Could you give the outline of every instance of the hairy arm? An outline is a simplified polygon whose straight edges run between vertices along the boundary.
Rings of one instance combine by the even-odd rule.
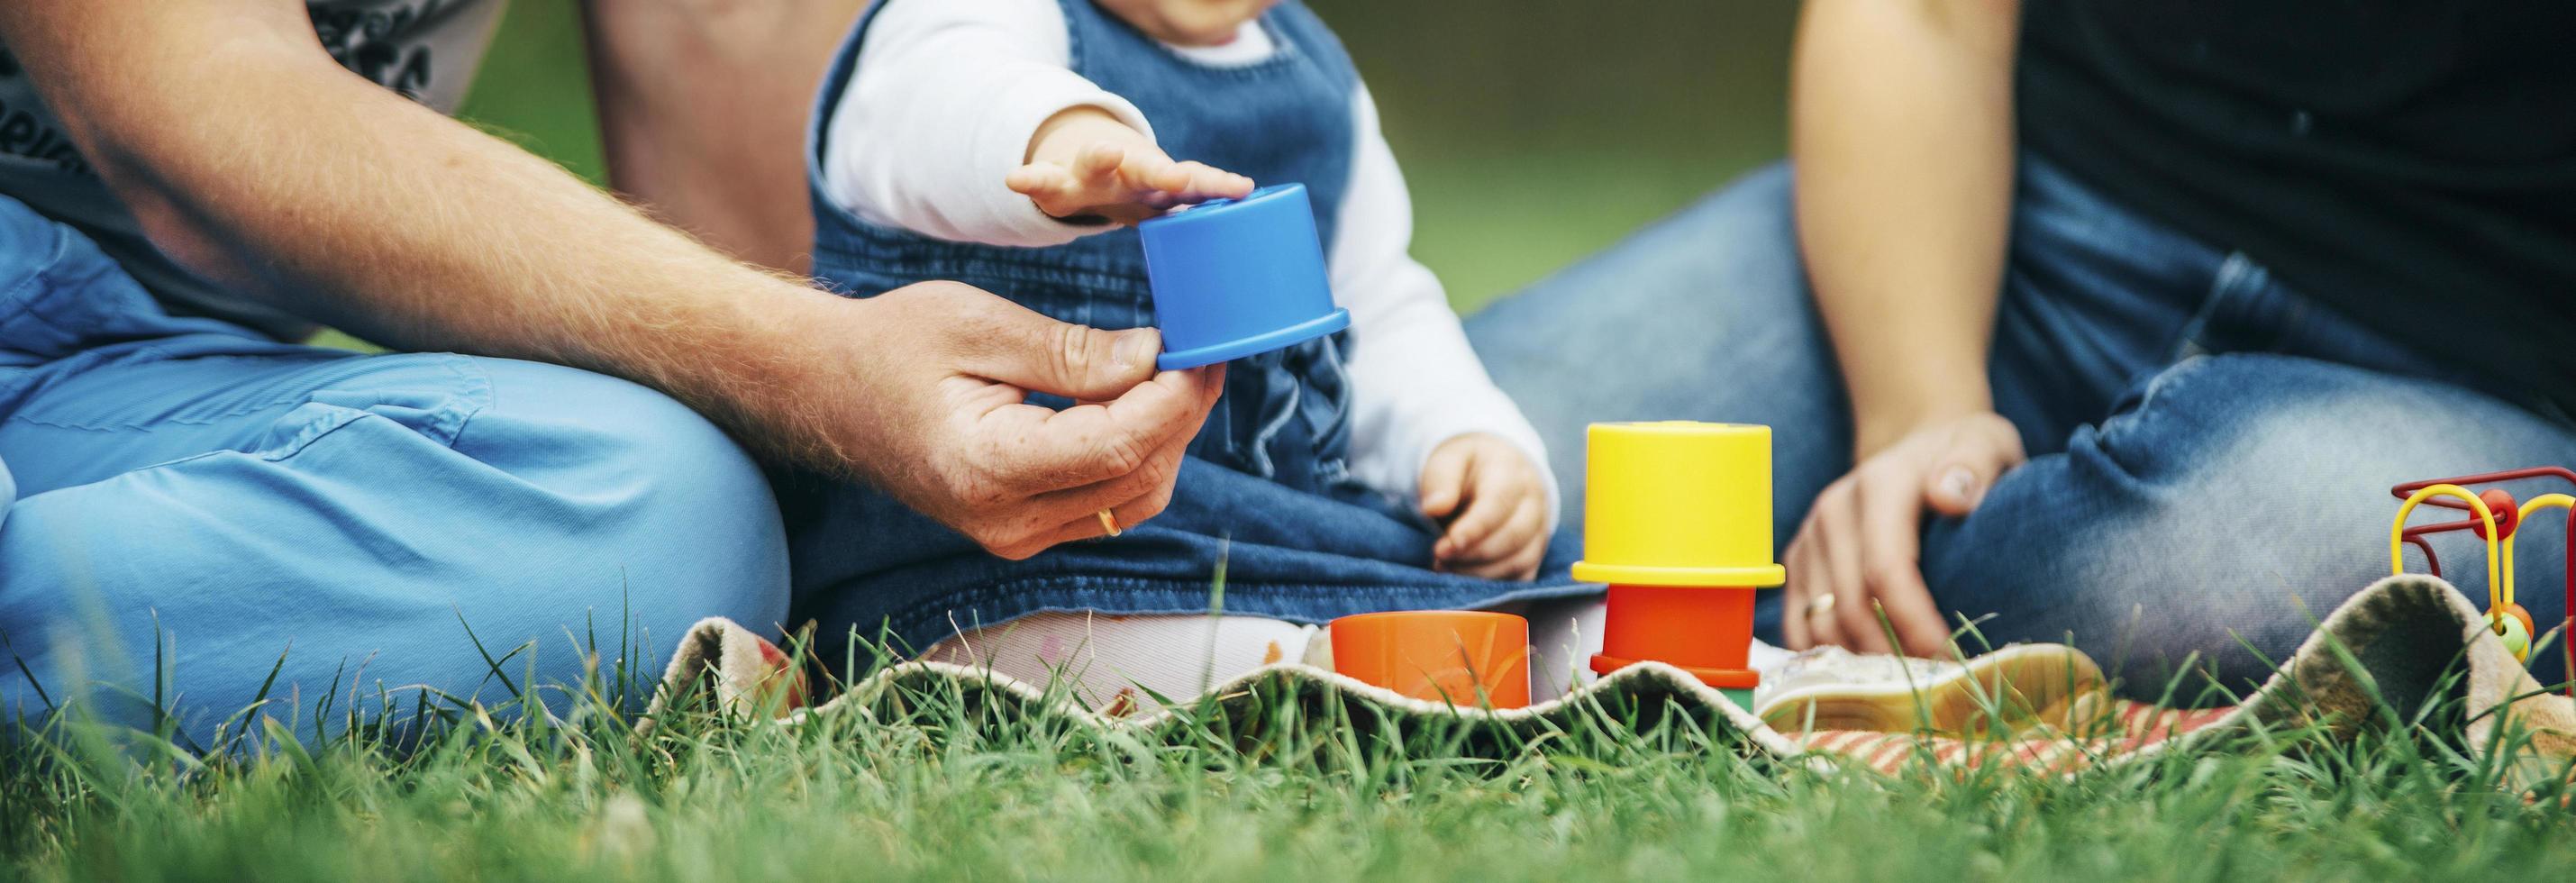
[[[595,90],[612,186],[720,250],[756,264],[797,273],[807,270],[812,229],[803,153],[804,131],[814,93],[835,48],[869,0],[673,0],[669,2],[588,2],[584,4]]]
[[[344,72],[322,49],[296,0],[13,0],[0,6],[0,36],[37,79],[88,158],[160,248],[194,271],[297,313],[394,346],[537,359],[624,376],[668,392],[726,424],[758,449],[837,473],[864,477],[1005,555],[1099,532],[1089,513],[1111,506],[1130,525],[1160,510],[1183,446],[1216,394],[1208,375],[1151,374],[1152,332],[1113,335],[1052,323],[964,286],[928,284],[867,301],[843,300],[737,262],[595,190],[560,168]],[[1019,404],[1021,386],[1107,403],[1057,414]]]
[[[154,243],[194,272],[297,313],[400,348],[452,350],[550,361],[618,373],[721,409],[781,444],[811,446],[825,434],[790,426],[801,416],[730,403],[794,365],[777,339],[791,313],[828,306],[829,296],[733,262],[595,190],[555,166],[342,70],[318,45],[301,4],[285,0],[20,0],[0,9],[0,28],[103,179],[135,214]],[[695,356],[712,348],[728,354],[715,360]]]
[[[1940,652],[1949,631],[1919,571],[1919,531],[1925,509],[1959,516],[1975,506],[1987,485],[2022,458],[2018,435],[1993,409],[1986,367],[2006,250],[2013,179],[2012,71],[2020,18],[2016,0],[1819,0],[1805,7],[1793,66],[1792,127],[1797,228],[1817,303],[1829,329],[1854,408],[1856,467],[1820,494],[1785,556],[1790,575],[1784,633],[1793,648],[1827,642],[1876,651]],[[1878,618],[1882,609],[1896,636],[1892,645]]]

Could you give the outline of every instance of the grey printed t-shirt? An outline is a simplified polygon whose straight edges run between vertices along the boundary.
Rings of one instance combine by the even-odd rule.
[[[0,196],[12,197],[87,234],[176,313],[212,316],[241,322],[279,336],[297,337],[310,332],[310,324],[227,294],[171,262],[143,237],[139,226],[67,140],[59,117],[41,104],[36,83],[46,72],[25,69],[0,45]],[[451,112],[462,101],[507,0],[308,0],[306,6],[320,42],[344,68],[442,112]]]

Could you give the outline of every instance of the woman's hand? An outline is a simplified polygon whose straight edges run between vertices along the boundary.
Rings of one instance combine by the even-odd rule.
[[[1160,215],[1173,206],[1248,195],[1254,187],[1252,179],[1195,162],[1176,162],[1149,138],[1099,108],[1079,107],[1055,115],[1033,135],[1026,164],[1011,172],[1004,183],[1013,191],[1029,196],[1041,211],[1055,218],[1098,217],[1118,224],[1131,224]]]
[[[1867,651],[1893,650],[1876,612],[1882,607],[1902,649],[1917,654],[1941,653],[1951,632],[1918,572],[1923,509],[1954,516],[1969,511],[1998,476],[2024,459],[2017,433],[1993,408],[1987,367],[2008,245],[2014,174],[2013,82],[2020,16],[2018,0],[1974,2],[1821,0],[1803,4],[1792,73],[1791,119],[1796,229],[1817,306],[1827,325],[1852,407],[1859,464],[1820,495],[1789,548],[1784,637],[1793,649],[1829,643]]]
[[[1489,579],[1532,579],[1547,547],[1547,491],[1538,466],[1524,453],[1499,436],[1478,431],[1454,437],[1438,446],[1427,460],[1420,482],[1420,504],[1423,514],[1446,525],[1443,535],[1434,543],[1435,568]]]
[[[1926,423],[1865,459],[1820,494],[1784,555],[1788,572],[1782,625],[1787,646],[1796,650],[1829,643],[1864,652],[1903,652],[1919,656],[1942,653],[1952,635],[1918,568],[1922,517],[1927,508],[1946,517],[1973,511],[1996,479],[2026,459],[2017,431],[2005,418],[1988,411]],[[1901,647],[1891,647],[1877,614],[1882,607]]]

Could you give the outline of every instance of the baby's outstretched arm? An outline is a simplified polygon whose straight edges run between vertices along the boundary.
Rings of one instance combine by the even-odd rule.
[[[1179,203],[1248,191],[1251,182],[1198,165],[1177,163],[1154,144],[1152,124],[1135,105],[1072,71],[1067,27],[1057,0],[877,0],[849,81],[822,121],[822,197],[864,224],[901,229],[944,240],[1026,248],[1059,246],[1106,229],[1097,220],[1139,220]]]
[[[1148,136],[1128,126],[1102,108],[1085,106],[1067,109],[1046,120],[1031,137],[1026,163],[1008,174],[1005,182],[1012,191],[1027,195],[1045,214],[1062,219],[1095,218],[1128,225],[1151,218],[1174,206],[1248,194],[1254,185],[1251,179],[1193,161],[1174,161]]]

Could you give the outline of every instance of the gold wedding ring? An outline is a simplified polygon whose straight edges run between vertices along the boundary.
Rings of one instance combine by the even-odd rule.
[[[1102,509],[1097,514],[1098,518],[1108,537],[1119,537],[1123,532],[1110,509]]]
[[[1812,598],[1808,601],[1806,614],[1811,618],[1821,614],[1829,614],[1835,607],[1837,600],[1837,595],[1832,593],[1823,593]]]

